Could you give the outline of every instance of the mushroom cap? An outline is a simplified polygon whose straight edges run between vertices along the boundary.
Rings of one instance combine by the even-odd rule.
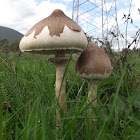
[[[110,76],[111,72],[111,63],[108,57],[103,50],[96,45],[97,44],[91,43],[87,46],[87,47],[81,54],[78,59],[76,65],[76,72],[78,76],[79,74],[79,77],[89,80],[92,78],[96,80],[104,79]]]
[[[58,50],[59,51],[64,51],[64,53],[70,53],[73,49],[73,52],[81,51],[86,47],[87,43],[87,39],[84,32],[83,31],[80,26],[71,19],[64,14],[62,10],[57,9],[55,10],[54,10],[50,16],[42,20],[33,26],[24,36],[21,40],[20,43],[20,50],[23,52],[45,54],[56,54]]]

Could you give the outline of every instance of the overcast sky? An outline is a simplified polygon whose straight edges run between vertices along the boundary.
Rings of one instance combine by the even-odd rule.
[[[44,18],[50,15],[54,9],[59,9],[63,10],[65,14],[71,18],[72,18],[72,10],[73,0],[0,0],[0,26],[3,26],[11,28],[16,30],[24,34],[35,24]],[[130,6],[130,0],[117,0],[117,7],[118,21],[119,27],[122,33],[125,33],[125,28],[124,19],[122,19],[123,15],[124,14],[128,15],[128,11]],[[140,0],[132,0],[131,12],[131,16],[133,19],[134,24],[140,28],[140,13],[138,12],[138,8],[140,8]],[[135,33],[137,29],[134,26],[130,25],[128,27],[129,36],[127,37],[131,39],[131,38]],[[92,2],[97,2],[102,0],[89,0]],[[98,22],[100,17],[94,20]],[[87,29],[83,27],[85,31]],[[81,1],[85,1],[87,0],[83,0]]]

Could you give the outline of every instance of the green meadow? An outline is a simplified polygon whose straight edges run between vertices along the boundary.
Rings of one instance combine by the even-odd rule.
[[[64,116],[61,112],[63,125],[62,129],[56,128],[56,112],[57,102],[55,96],[55,67],[52,63],[48,61],[48,56],[44,55],[34,55],[10,53],[6,54],[2,53],[0,55],[0,140],[66,140],[105,140],[140,140],[140,57],[139,53],[132,51],[127,56],[123,65],[123,61],[118,64],[112,64],[113,67],[111,76],[107,79],[98,82],[97,88],[98,96],[97,95],[98,104],[95,109],[90,103],[87,103],[88,99],[88,91],[89,91],[87,82],[78,77],[75,72],[75,63],[78,57],[74,56],[68,62],[66,69],[67,85],[66,84],[68,116]],[[95,120],[94,124],[90,124],[89,119],[88,108],[91,106],[92,111],[97,115],[91,117]],[[93,133],[91,130],[93,125],[97,126]]]

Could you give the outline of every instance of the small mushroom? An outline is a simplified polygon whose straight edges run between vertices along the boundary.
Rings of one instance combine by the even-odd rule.
[[[92,104],[95,108],[97,104],[97,99],[95,99],[97,96],[97,82],[102,79],[108,78],[110,76],[111,72],[111,63],[108,57],[103,51],[103,50],[96,45],[97,44],[91,43],[87,45],[87,47],[81,54],[78,59],[76,65],[76,72],[78,76],[86,80],[87,80],[89,87],[88,99],[89,101],[87,102],[92,102]],[[89,116],[94,115],[94,112],[93,114],[90,107],[89,109]],[[92,84],[90,84],[90,81],[92,81]],[[91,122],[90,118],[89,121]]]
[[[66,78],[64,74],[67,62],[68,58],[70,57],[66,57],[66,54],[75,53],[83,50],[87,45],[87,39],[83,31],[80,26],[71,19],[64,14],[62,10],[58,9],[54,10],[50,16],[42,20],[33,26],[25,35],[22,39],[20,43],[20,50],[23,52],[27,53],[44,54],[50,55],[54,54],[55,58],[48,59],[55,64],[56,68],[56,73],[55,92],[56,96],[60,106],[66,115],[67,114],[66,103]],[[56,112],[57,125],[62,128],[61,118],[60,114],[59,107],[57,107]]]

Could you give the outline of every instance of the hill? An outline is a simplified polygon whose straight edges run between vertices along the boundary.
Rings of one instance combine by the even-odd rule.
[[[20,40],[23,35],[24,34],[22,34],[19,32],[10,28],[5,27],[1,26],[0,27],[0,40],[4,39],[8,39],[9,43],[11,43],[16,40]]]

